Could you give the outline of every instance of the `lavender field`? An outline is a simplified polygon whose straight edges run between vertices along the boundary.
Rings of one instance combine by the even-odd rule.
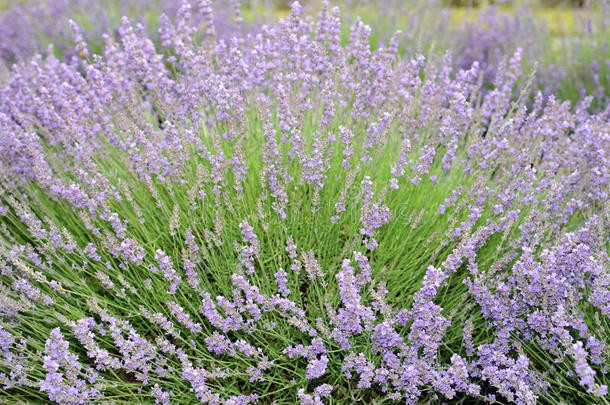
[[[0,0],[0,404],[505,404],[610,404],[610,1],[526,1],[326,0],[295,2],[256,0]]]

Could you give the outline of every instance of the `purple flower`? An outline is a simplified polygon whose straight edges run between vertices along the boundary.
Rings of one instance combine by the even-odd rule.
[[[317,378],[321,376],[325,373],[328,362],[328,357],[325,355],[323,355],[318,358],[314,358],[309,361],[307,365],[306,374],[306,379],[312,379]]]

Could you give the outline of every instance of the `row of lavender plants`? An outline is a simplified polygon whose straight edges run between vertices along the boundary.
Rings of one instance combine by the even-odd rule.
[[[467,19],[461,23],[452,22],[452,11],[442,0],[337,0],[335,3],[344,5],[344,27],[341,32],[343,45],[349,39],[349,27],[360,14],[365,15],[365,22],[372,26],[371,45],[385,43],[398,30],[402,30],[399,40],[399,53],[413,57],[420,53],[451,51],[454,55],[453,69],[468,69],[475,60],[479,62],[486,87],[492,87],[496,70],[502,58],[512,55],[518,48],[523,49],[523,68],[529,71],[536,70],[535,85],[547,96],[553,94],[575,102],[589,94],[594,94],[593,109],[599,109],[610,101],[610,53],[608,39],[610,35],[610,3],[606,0],[588,0],[585,8],[576,10],[572,19],[564,23],[554,23],[553,34],[544,20],[534,15],[540,4],[534,0],[515,2],[505,0],[502,4],[520,3],[513,13],[494,6],[473,13],[474,20]],[[131,16],[133,23],[143,23],[157,46],[160,38],[155,34],[161,12],[172,18],[177,16],[180,2],[171,0],[47,0],[43,2],[31,0],[10,1],[0,13],[0,59],[6,67],[39,53],[49,52],[47,47],[53,43],[55,56],[66,59],[75,55],[69,21],[74,20],[83,28],[83,38],[94,52],[101,52],[103,45],[101,34],[105,32],[116,33],[123,15]],[[214,4],[214,28],[218,37],[229,40],[236,34],[259,33],[262,26],[285,12],[279,6],[289,2],[266,0],[216,0]],[[304,6],[311,13],[316,13],[321,1],[307,0]],[[202,15],[197,15],[192,22],[200,24]]]
[[[125,17],[114,32],[104,34],[99,53],[90,48],[83,29],[73,22],[74,58],[34,57],[13,66],[0,90],[0,403],[211,404],[439,403],[608,404],[610,326],[610,105],[592,109],[590,95],[573,104],[540,92],[534,74],[524,74],[522,49],[499,61],[490,86],[478,61],[460,70],[449,53],[440,58],[400,53],[400,33],[372,49],[370,27],[355,19],[344,42],[341,12],[325,4],[314,19],[295,3],[289,16],[275,24],[263,25],[254,34],[222,39],[209,0],[181,2],[173,17],[161,17],[156,34]]]

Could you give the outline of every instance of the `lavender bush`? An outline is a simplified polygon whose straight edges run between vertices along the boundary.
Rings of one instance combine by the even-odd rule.
[[[522,69],[522,49],[498,63],[491,90],[482,84],[483,71],[477,61],[459,70],[448,53],[442,60],[399,54],[399,35],[371,50],[371,28],[358,19],[351,25],[348,43],[341,43],[342,19],[339,10],[325,5],[315,18],[306,16],[297,2],[288,18],[227,41],[217,36],[209,1],[181,2],[174,18],[161,18],[157,35],[124,17],[116,32],[103,35],[103,51],[94,53],[77,23],[72,23],[75,58],[36,57],[14,65],[0,91],[0,394],[4,403],[227,403],[519,403],[608,403],[610,292],[610,106],[591,113],[589,95],[575,104],[541,93]]]
[[[399,47],[402,53],[414,56],[423,50],[425,54],[449,51],[454,55],[454,69],[467,69],[474,61],[478,62],[483,73],[483,83],[486,88],[493,87],[494,77],[499,63],[518,49],[523,49],[522,64],[526,71],[535,73],[533,85],[547,96],[554,94],[576,103],[588,95],[596,96],[591,108],[604,109],[610,99],[610,55],[608,39],[610,35],[610,4],[607,0],[587,2],[587,8],[571,13],[571,24],[556,23],[552,28],[536,14],[545,11],[537,6],[537,2],[528,2],[512,9],[495,6],[478,9],[466,9],[468,18],[455,22],[451,16],[457,11],[441,7],[443,3],[435,2],[385,0],[380,3],[360,0],[361,6],[356,11],[366,16],[366,22],[373,27],[372,42],[388,40],[398,28],[404,32],[400,37]],[[518,86],[524,86],[526,81],[522,81]]]
[[[517,48],[524,48],[524,68],[536,70],[534,86],[548,95],[555,94],[565,99],[571,99],[574,103],[590,94],[595,96],[595,108],[604,108],[610,100],[610,55],[608,47],[610,12],[610,3],[604,1],[592,9],[592,13],[575,14],[574,34],[552,35],[547,26],[537,21],[531,8],[517,8],[512,16],[493,7],[484,10],[478,14],[474,22],[466,23],[452,44],[447,46],[460,56],[459,67],[465,68],[475,61],[480,63],[484,72],[484,83],[492,83],[497,65],[505,55],[514,53]]]

